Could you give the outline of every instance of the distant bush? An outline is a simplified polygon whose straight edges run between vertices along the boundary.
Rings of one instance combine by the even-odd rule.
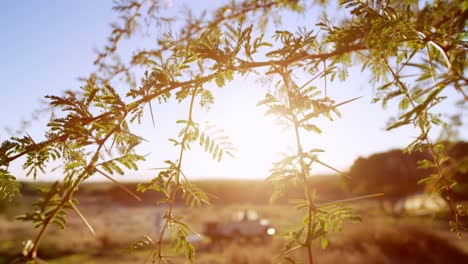
[[[430,175],[432,170],[423,169],[418,165],[418,161],[430,159],[431,154],[427,152],[413,152],[409,154],[404,153],[403,150],[396,149],[390,151],[374,154],[366,158],[358,158],[352,166],[349,173],[351,177],[346,183],[348,189],[355,194],[365,194],[375,192],[381,192],[385,193],[385,199],[394,201],[408,195],[421,191],[425,188],[431,189],[431,185],[426,186],[417,182]],[[456,179],[458,183],[453,190],[456,195],[460,198],[468,198],[468,165],[460,166],[461,163],[468,164],[468,142],[459,142],[452,144],[444,143],[448,149],[447,153],[450,158],[451,164],[446,165],[445,173],[446,177]]]
[[[392,150],[386,152],[374,154],[366,158],[358,158],[351,167],[349,174],[351,178],[347,183],[349,189],[352,193],[359,194],[374,193],[381,192],[385,193],[385,198],[395,200],[412,193],[423,190],[423,186],[416,183],[430,172],[426,170],[418,169],[417,162],[430,156],[426,153],[417,152],[410,155],[405,155],[402,150]]]

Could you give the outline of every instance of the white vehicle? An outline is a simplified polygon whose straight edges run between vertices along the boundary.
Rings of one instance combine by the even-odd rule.
[[[232,221],[211,221],[204,224],[204,235],[210,238],[212,242],[223,240],[230,240],[235,242],[239,242],[245,240],[254,240],[267,243],[276,232],[274,228],[270,224],[268,220],[258,218],[258,214],[254,211],[250,210],[245,210],[237,213]]]
[[[415,194],[407,197],[397,202],[393,210],[399,215],[420,216],[441,215],[449,213],[450,209],[449,205],[446,200],[439,195],[433,194]]]

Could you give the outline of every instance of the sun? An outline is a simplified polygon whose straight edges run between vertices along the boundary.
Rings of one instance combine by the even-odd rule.
[[[292,148],[290,142],[290,137],[287,132],[282,131],[281,126],[277,125],[273,117],[264,115],[266,108],[257,106],[257,102],[264,97],[264,90],[256,91],[257,87],[251,83],[244,81],[234,81],[234,87],[229,87],[222,93],[215,94],[216,100],[210,111],[204,114],[204,118],[200,123],[202,130],[205,123],[215,126],[218,129],[222,129],[223,133],[232,144],[235,149],[233,153],[235,158],[224,156],[220,163],[214,161],[206,154],[200,153],[204,151],[193,149],[193,153],[189,154],[191,158],[186,159],[187,167],[195,177],[249,179],[263,179],[267,177],[273,162],[281,157],[280,153]]]

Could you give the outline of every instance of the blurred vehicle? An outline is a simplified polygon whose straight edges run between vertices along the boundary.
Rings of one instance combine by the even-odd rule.
[[[235,213],[232,220],[226,221],[210,221],[205,223],[203,233],[205,236],[210,238],[211,242],[226,240],[228,240],[239,243],[246,240],[267,243],[276,232],[276,230],[271,225],[269,221],[265,219],[260,219],[255,211],[251,210],[243,210]]]
[[[450,208],[447,202],[441,196],[434,194],[426,194],[417,194],[411,195],[397,202],[395,206],[394,210],[397,215],[420,216],[441,216],[450,213]]]

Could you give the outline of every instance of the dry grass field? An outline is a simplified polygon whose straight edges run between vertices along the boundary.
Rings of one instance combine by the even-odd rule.
[[[367,215],[361,224],[348,224],[342,233],[333,233],[328,250],[323,250],[316,244],[315,257],[319,263],[335,263],[342,260],[346,263],[461,263],[463,259],[468,260],[468,239],[457,240],[445,227],[446,223],[442,220],[434,220],[422,218],[395,219],[385,216]],[[88,205],[82,209],[87,216],[89,221],[96,231],[96,236],[93,236],[77,216],[72,211],[69,216],[69,225],[65,231],[54,227],[50,230],[40,250],[40,255],[50,263],[144,263],[151,251],[143,250],[124,253],[123,249],[138,240],[144,235],[155,237],[157,233],[156,218],[163,208],[151,207],[129,207]],[[278,236],[270,243],[266,245],[250,244],[246,243],[241,245],[228,243],[212,246],[205,239],[197,243],[197,263],[281,263],[278,253],[282,245]],[[178,208],[176,213],[183,216],[196,232],[201,232],[203,223],[208,220],[229,218],[230,213],[243,208],[255,208],[262,217],[269,219],[281,234],[300,222],[302,217],[288,206],[255,206],[244,204],[242,205],[219,206],[197,209]],[[7,263],[20,253],[22,241],[32,238],[35,233],[30,224],[18,222],[3,216],[0,220],[1,232],[0,251],[2,255],[0,262]],[[183,259],[175,260],[175,263],[184,263]],[[300,259],[301,255],[299,251],[295,256]]]
[[[322,250],[319,244],[315,244],[314,257],[318,263],[468,263],[468,234],[462,239],[458,240],[455,235],[448,230],[448,220],[425,217],[406,217],[394,218],[381,212],[376,201],[369,200],[352,205],[362,213],[363,223],[345,225],[343,232],[331,234],[329,246],[326,250]],[[80,208],[96,232],[96,237],[92,235],[75,212],[69,211],[67,228],[62,230],[55,226],[51,227],[39,251],[39,256],[48,263],[151,263],[151,249],[137,250],[130,252],[123,250],[146,235],[156,240],[158,230],[156,223],[163,213],[165,208],[154,205],[132,206],[124,205],[109,201],[102,201],[90,197],[81,200]],[[212,220],[229,219],[234,212],[245,209],[255,209],[262,218],[268,219],[278,231],[273,240],[266,244],[244,242],[239,244],[225,242],[212,244],[206,237],[194,243],[197,250],[195,263],[218,264],[238,263],[242,264],[283,263],[279,255],[282,246],[281,235],[299,224],[303,220],[302,212],[297,212],[290,206],[283,204],[276,205],[239,203],[217,204],[201,208],[187,208],[179,205],[175,211],[176,215],[182,216],[195,232],[202,233],[204,222]],[[20,200],[6,208],[0,216],[0,263],[10,263],[21,254],[22,243],[29,239],[33,239],[36,232],[30,223],[25,223],[14,220],[15,215],[24,213],[33,197],[23,196]],[[174,254],[173,263],[186,263],[183,258]],[[300,250],[293,254],[295,259],[302,260],[304,252]]]

